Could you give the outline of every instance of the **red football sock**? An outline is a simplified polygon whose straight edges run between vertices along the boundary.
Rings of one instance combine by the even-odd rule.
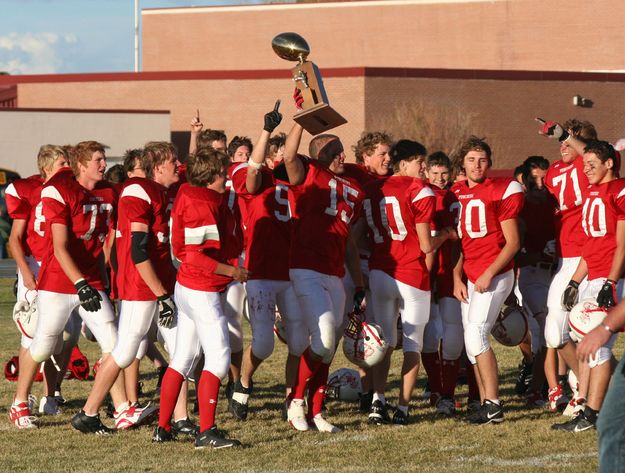
[[[291,399],[303,399],[305,391],[309,381],[317,370],[322,361],[312,359],[310,352],[310,348],[307,348],[305,352],[301,355],[298,370],[297,378],[295,386],[293,388],[291,395]]]
[[[184,381],[184,377],[177,371],[171,368],[167,368],[161,384],[159,420],[159,426],[168,431],[172,430],[170,422],[180,393],[181,387]]]
[[[310,380],[308,384],[308,418],[311,419],[322,411],[324,402],[330,365],[325,363],[320,363],[319,367],[314,375]]]
[[[439,351],[429,353],[422,353],[421,355],[422,363],[427,374],[429,386],[432,393],[442,393],[441,366],[441,361]]]
[[[205,370],[202,372],[198,386],[198,400],[200,420],[200,431],[203,432],[211,428],[215,425],[215,414],[217,405],[218,395],[221,380],[209,371]]]
[[[473,365],[469,363],[467,366],[467,380],[469,391],[468,398],[471,400],[479,400],[481,399],[480,395],[479,388],[476,378],[475,369]]]
[[[455,394],[455,389],[457,381],[459,369],[459,360],[447,360],[443,359],[441,368],[442,376],[442,390],[441,392],[444,397],[449,397],[453,398]]]

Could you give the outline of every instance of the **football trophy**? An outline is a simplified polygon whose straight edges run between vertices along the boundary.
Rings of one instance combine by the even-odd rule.
[[[297,65],[291,70],[297,88],[301,90],[303,99],[302,110],[294,116],[294,120],[313,136],[348,122],[329,105],[327,96],[318,67],[307,59],[310,49],[305,39],[296,33],[286,32],[275,36],[272,41],[272,47],[274,51],[280,58],[290,61],[297,61]]]

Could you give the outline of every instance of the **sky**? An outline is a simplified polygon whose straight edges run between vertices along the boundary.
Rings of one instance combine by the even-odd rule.
[[[0,69],[13,75],[32,74],[110,72],[125,72],[134,70],[134,0],[0,0]],[[249,4],[263,3],[263,0],[139,0],[140,9],[162,7]]]

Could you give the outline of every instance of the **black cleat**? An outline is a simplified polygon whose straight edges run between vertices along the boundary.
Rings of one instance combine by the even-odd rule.
[[[379,400],[377,400],[372,402],[369,414],[368,419],[369,424],[381,425],[385,424],[389,424],[391,421],[390,417],[388,413],[388,407],[386,403],[381,403],[383,402]]]
[[[364,414],[368,414],[371,408],[371,406],[373,399],[373,391],[370,391],[365,393],[361,393],[359,396],[359,411]]]
[[[226,439],[223,433],[215,427],[212,428],[198,434],[195,441],[195,448],[197,449],[210,448],[217,449],[242,446],[238,440],[232,439]]]
[[[595,429],[596,427],[594,423],[585,415],[584,411],[581,411],[578,415],[574,417],[570,420],[566,422],[554,424],[550,427],[555,430],[577,433],[589,430]]]
[[[177,436],[172,427],[172,431],[168,431],[161,427],[157,426],[153,432],[152,441],[154,443],[163,443],[177,440]]]
[[[474,424],[480,424],[499,423],[503,422],[504,418],[503,410],[502,406],[495,403],[489,400],[485,400],[480,409],[478,413],[474,416],[467,417],[467,421]]]
[[[398,408],[395,412],[392,419],[392,424],[396,425],[400,425],[403,426],[408,424],[409,418],[409,414],[406,414]]]
[[[226,385],[225,388],[225,396],[228,400],[229,402],[232,397],[232,393],[233,395],[235,385],[234,381],[229,380]]]
[[[239,380],[235,384],[233,393],[229,405],[229,410],[236,419],[241,420],[246,420],[248,412],[248,399],[253,389],[253,384],[252,382],[248,388],[244,387]]]
[[[528,389],[533,377],[532,372],[533,367],[533,363],[522,360],[519,366],[520,371],[515,385],[515,393],[518,395],[522,395],[526,393]]]
[[[172,431],[175,435],[180,436],[184,435],[195,438],[199,433],[199,427],[195,424],[194,424],[190,419],[186,418],[172,423]]]
[[[108,435],[113,434],[115,430],[108,427],[103,424],[100,419],[99,414],[95,416],[87,416],[83,410],[81,410],[71,418],[71,425],[76,429],[83,433],[89,433],[99,435]]]

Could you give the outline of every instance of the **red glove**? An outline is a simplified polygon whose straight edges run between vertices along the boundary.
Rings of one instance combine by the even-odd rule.
[[[304,99],[302,95],[301,91],[299,88],[295,88],[293,96],[295,103],[296,107],[298,110],[302,110],[303,106]]]
[[[556,139],[561,142],[565,140],[569,137],[569,133],[558,123],[553,121],[546,121],[543,125],[540,133],[552,139]]]

